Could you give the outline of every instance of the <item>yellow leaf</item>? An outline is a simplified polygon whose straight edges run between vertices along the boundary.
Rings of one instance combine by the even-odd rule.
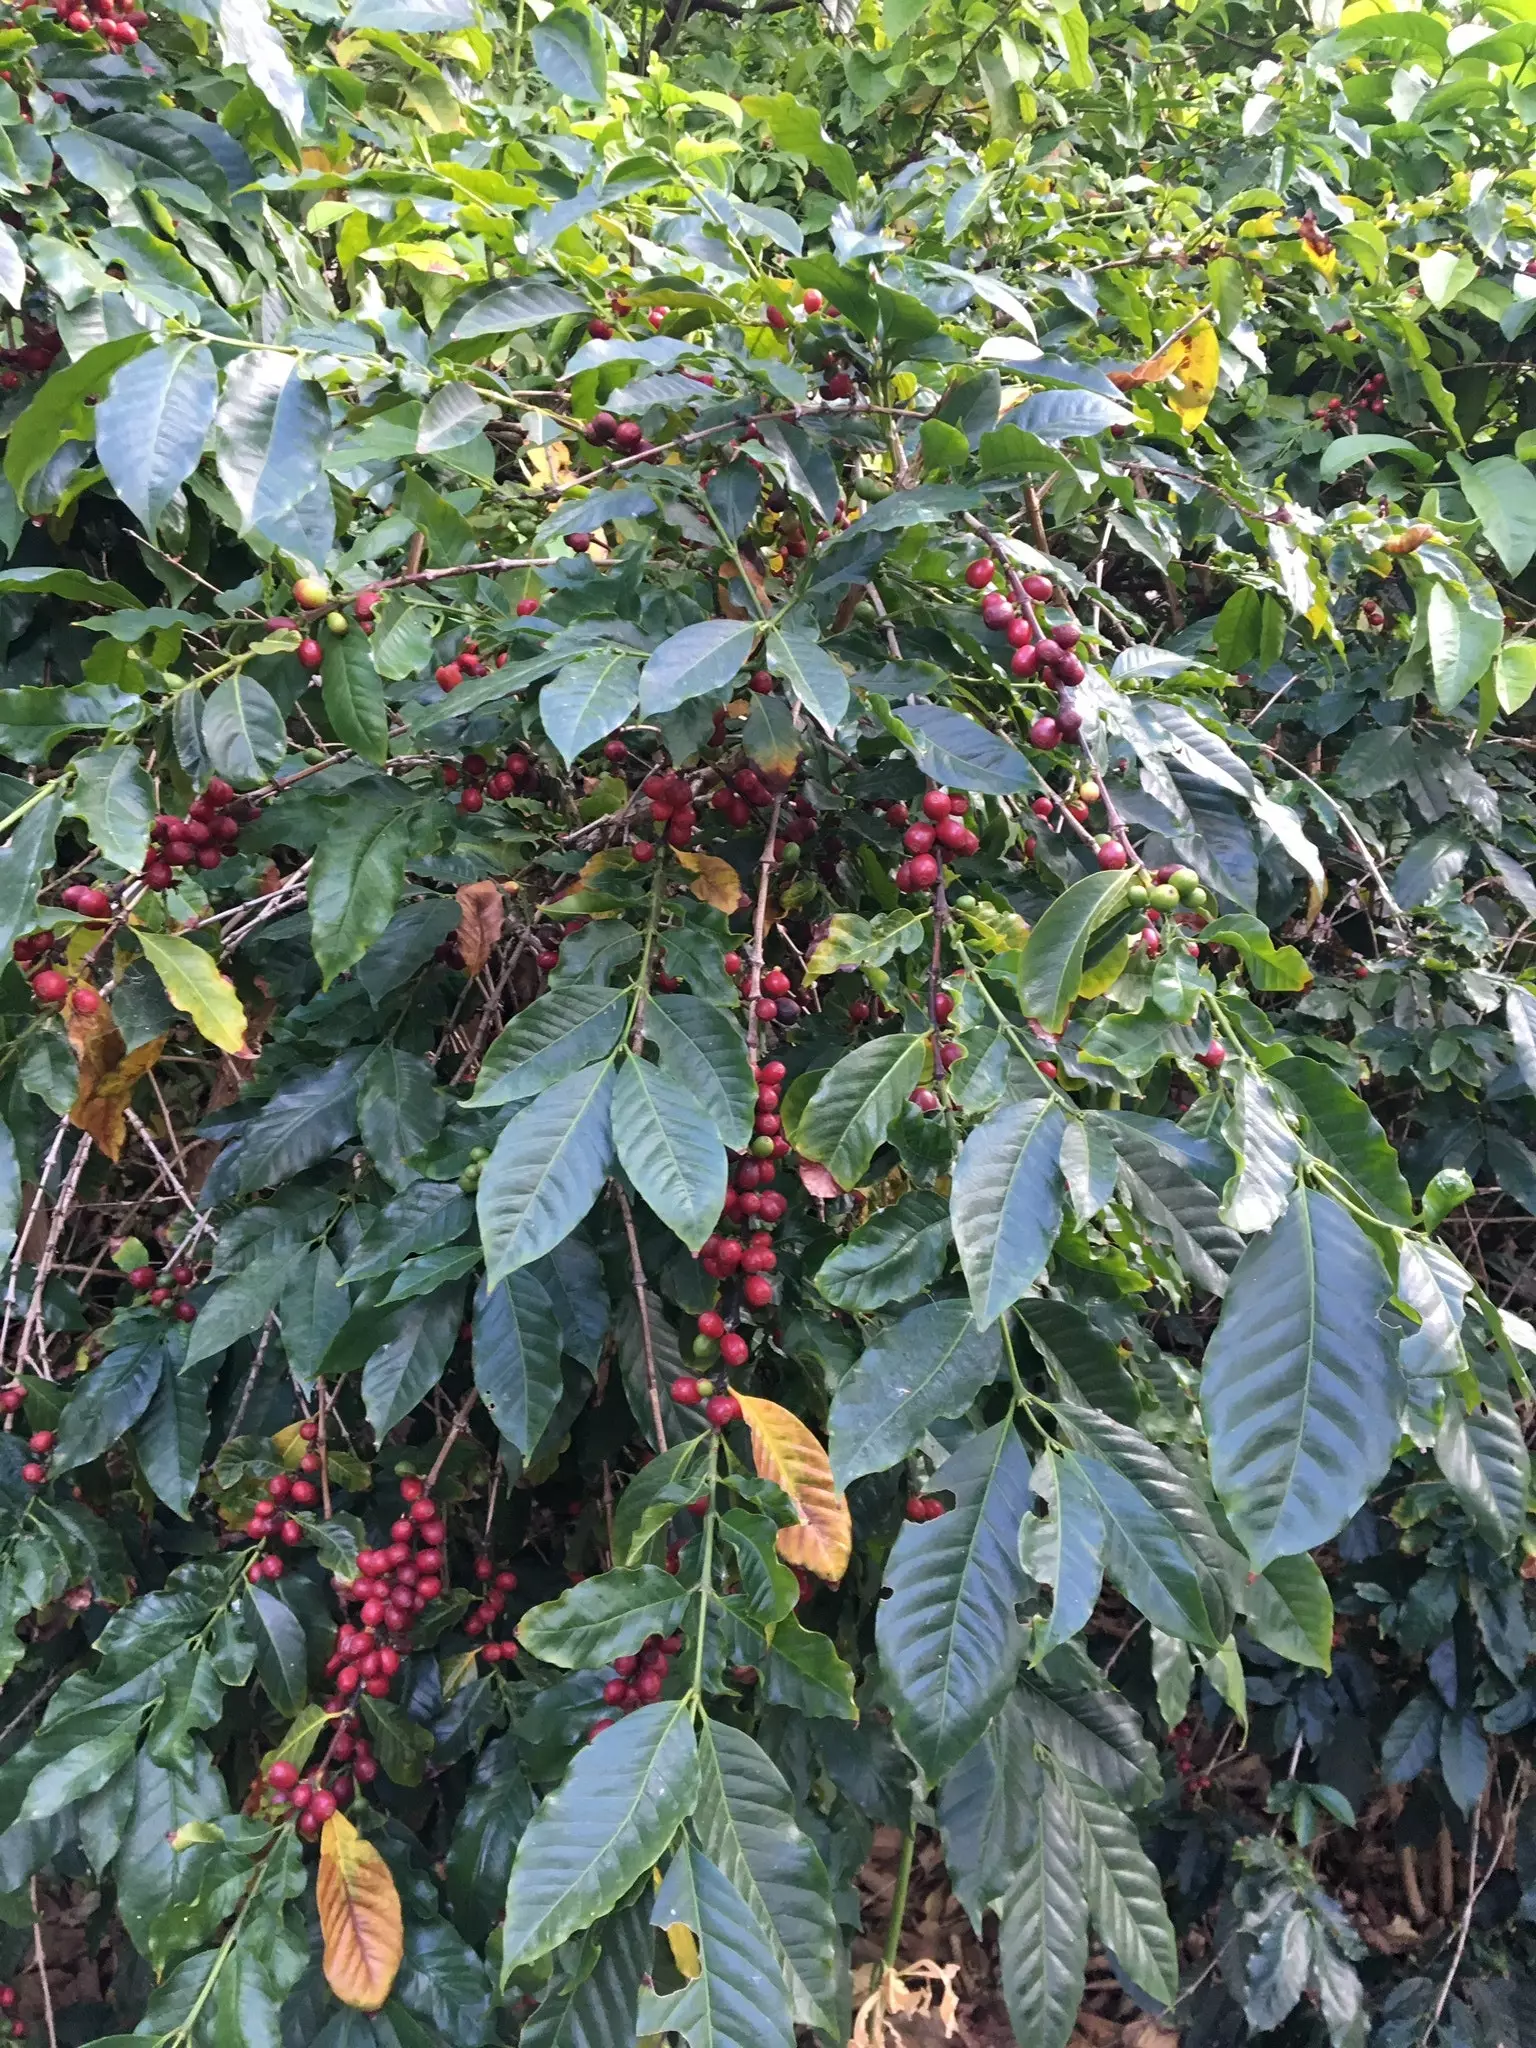
[[[665,1932],[675,1965],[682,1976],[690,1981],[699,1977],[701,1968],[697,1940],[692,1931],[684,1923],[679,1922],[667,1925]]]
[[[1339,269],[1339,258],[1331,244],[1325,248],[1316,247],[1311,241],[1303,240],[1302,245],[1303,256],[1331,283],[1337,276]]]
[[[835,1584],[847,1569],[851,1552],[851,1521],[846,1497],[836,1490],[826,1450],[800,1419],[777,1403],[741,1394],[738,1401],[750,1431],[754,1462],[758,1474],[782,1487],[797,1511],[798,1523],[777,1532],[777,1549],[787,1563],[800,1566]]]
[[[323,1973],[340,2002],[364,2011],[377,2011],[387,2000],[403,1956],[403,1928],[400,1902],[390,1870],[378,1850],[361,1836],[346,1815],[339,1812],[326,1819],[323,1829],[315,1899],[324,1940]]]
[[[564,441],[556,441],[543,447],[526,446],[523,451],[523,457],[527,466],[530,482],[537,485],[560,485],[572,469],[570,452]]]
[[[233,985],[220,971],[210,953],[190,939],[141,931],[135,933],[146,955],[159,976],[173,1005],[190,1016],[204,1037],[226,1053],[239,1054],[246,1050],[246,1016]]]
[[[1177,413],[1186,432],[1191,431],[1203,421],[1217,387],[1220,364],[1220,343],[1215,328],[1208,322],[1202,322],[1169,351],[1173,359],[1170,369],[1170,387],[1166,395],[1168,404]]]
[[[729,863],[720,857],[682,849],[676,851],[675,856],[679,864],[692,874],[691,893],[699,900],[729,915],[737,910],[743,893],[739,877]]]

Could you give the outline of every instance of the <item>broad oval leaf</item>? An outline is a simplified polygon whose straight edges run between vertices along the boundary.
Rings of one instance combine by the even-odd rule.
[[[611,1113],[614,1085],[612,1065],[606,1063],[581,1069],[553,1085],[505,1126],[481,1176],[477,1205],[489,1286],[554,1249],[587,1214],[599,1193],[613,1157]]]
[[[885,1582],[889,1592],[876,1611],[876,1641],[900,1739],[930,1780],[940,1779],[971,1747],[1012,1688],[1024,1637],[1015,1611],[1025,1586],[1017,1555],[1018,1531],[1029,1506],[1030,1461],[1009,1417],[963,1444],[934,1475],[929,1491],[954,1495],[954,1505],[935,1520],[903,1524],[890,1556]]]
[[[941,1276],[951,1239],[948,1203],[936,1195],[916,1190],[888,1208],[879,1211],[824,1260],[814,1276],[817,1289],[835,1308],[864,1312],[923,1293]]]
[[[632,650],[598,649],[576,657],[545,685],[539,697],[539,716],[548,737],[568,765],[587,748],[605,738],[634,713],[639,694],[640,664]]]
[[[1090,874],[1074,883],[1055,899],[1033,928],[1022,950],[1019,973],[1019,999],[1022,1010],[1048,1031],[1060,1031],[1080,988],[1088,944],[1093,934],[1123,908],[1130,883],[1129,871]]]
[[[881,1334],[837,1385],[829,1421],[831,1465],[838,1485],[845,1487],[864,1473],[884,1470],[906,1457],[936,1420],[961,1413],[1003,1369],[1001,1330],[979,1331],[968,1305],[961,1300],[920,1304]]]
[[[703,694],[727,685],[743,666],[760,632],[754,623],[717,619],[686,626],[661,643],[646,661],[640,680],[641,711],[648,718],[667,712]]]
[[[202,707],[201,737],[212,769],[239,787],[263,783],[287,755],[287,738],[281,713],[271,694],[256,680],[238,673],[220,680]]]
[[[548,1292],[530,1271],[520,1270],[491,1286],[477,1289],[473,1320],[473,1371],[476,1387],[498,1432],[526,1458],[534,1451],[558,1405],[563,1388],[560,1328]]]
[[[1027,760],[1012,744],[964,713],[936,702],[917,702],[904,705],[899,716],[912,737],[912,752],[923,772],[941,783],[979,795],[1005,795],[1043,786]]]
[[[714,1122],[724,1143],[735,1150],[745,1150],[750,1140],[757,1103],[757,1087],[739,1027],[715,1004],[692,994],[664,994],[653,998],[646,1011],[646,1036],[657,1048],[663,1070],[689,1090]]]
[[[1029,1290],[1044,1269],[1060,1227],[1064,1187],[1059,1162],[1067,1115],[1053,1098],[1041,1096],[1005,1104],[967,1136],[954,1171],[951,1204],[953,1230],[977,1322],[987,1328]]]
[[[522,1837],[508,1881],[502,1962],[503,1974],[536,1961],[616,1905],[642,1876],[652,1869],[696,1804],[699,1788],[699,1763],[690,1710],[683,1701],[663,1701],[635,1710],[576,1753],[560,1785],[541,1802]]]
[[[115,490],[151,535],[180,488],[198,465],[214,420],[218,397],[218,379],[211,352],[202,342],[186,339],[161,344],[119,367],[95,412],[97,454]]]
[[[921,1037],[895,1035],[871,1040],[849,1052],[825,1075],[799,1115],[794,1134],[795,1147],[806,1157],[825,1165],[841,1188],[857,1186],[903,1104],[922,1075],[929,1043]]]
[[[633,1055],[624,1061],[613,1092],[613,1132],[619,1162],[648,1206],[695,1254],[718,1224],[727,1185],[727,1159],[718,1128],[695,1096],[659,1067]]]
[[[651,1636],[668,1636],[681,1625],[690,1595],[678,1577],[652,1564],[631,1568],[617,1567],[583,1580],[552,1601],[528,1609],[517,1625],[518,1638],[529,1652],[548,1663],[569,1669],[609,1666],[617,1657],[637,1653]]]
[[[1326,1542],[1352,1517],[1389,1464],[1398,1438],[1402,1391],[1393,1342],[1380,1316],[1392,1289],[1379,1253],[1347,1210],[1327,1196],[1300,1187],[1271,1233],[1251,1244],[1233,1275],[1217,1327],[1206,1349],[1200,1397],[1209,1441],[1212,1480],[1235,1531],[1258,1567]]]
[[[321,674],[323,703],[336,739],[364,759],[381,766],[388,758],[388,723],[383,691],[366,636],[354,628],[339,637],[328,635]]]
[[[529,1099],[568,1075],[603,1058],[616,1047],[630,1005],[627,993],[583,983],[549,990],[520,1012],[487,1049],[470,1101],[479,1108]]]
[[[222,974],[210,952],[192,939],[138,930],[135,936],[174,1006],[190,1016],[204,1037],[227,1053],[238,1054],[245,1050],[247,1018],[233,984]]]
[[[999,1910],[998,1943],[1004,1995],[1017,2038],[1042,2048],[1064,2048],[1074,2029],[1083,1993],[1088,1951],[1089,1914],[1073,1811],[1056,1778],[1031,1757],[1028,1799],[1029,1827],[1011,1884]]]
[[[255,348],[237,354],[226,374],[224,394],[214,422],[215,454],[219,475],[241,515],[242,530],[257,529],[282,544],[286,537],[281,521],[313,490],[330,442],[330,415],[321,389],[302,375],[299,355],[273,349]]]

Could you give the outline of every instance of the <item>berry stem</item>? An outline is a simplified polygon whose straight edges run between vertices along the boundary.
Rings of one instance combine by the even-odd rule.
[[[759,1025],[757,1005],[761,990],[768,897],[783,797],[776,794],[771,810],[758,867],[758,882],[752,936],[748,951],[749,981],[747,1004],[747,1047],[749,1059],[755,1067],[758,1057]]]

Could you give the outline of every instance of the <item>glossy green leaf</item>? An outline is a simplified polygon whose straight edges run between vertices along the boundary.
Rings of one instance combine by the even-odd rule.
[[[841,1187],[852,1188],[862,1180],[879,1145],[884,1141],[893,1120],[922,1074],[927,1051],[926,1040],[913,1036],[895,1035],[867,1041],[842,1057],[822,1079],[801,1112],[795,1131],[795,1146],[806,1157],[824,1164]]]
[[[341,636],[327,635],[321,676],[324,710],[337,740],[365,760],[382,765],[388,757],[388,723],[383,691],[366,636],[354,628]]]
[[[728,684],[741,670],[759,634],[753,623],[716,619],[684,627],[661,643],[646,661],[640,680],[640,706],[647,719],[671,711],[699,696]]]
[[[409,813],[358,803],[330,821],[316,849],[308,886],[312,949],[327,984],[358,962],[387,929],[401,894],[411,834]]]
[[[1091,874],[1074,883],[1055,900],[1035,924],[1021,954],[1018,992],[1021,1009],[1048,1031],[1060,1031],[1079,992],[1089,940],[1123,907],[1130,882],[1127,871]]]
[[[836,1308],[865,1312],[924,1293],[942,1274],[951,1240],[948,1204],[937,1196],[917,1190],[889,1208],[880,1210],[822,1262],[815,1275],[816,1289]]]
[[[1053,1098],[1041,1096],[1004,1104],[967,1136],[954,1172],[950,1207],[954,1234],[977,1322],[985,1328],[1031,1288],[1045,1266],[1060,1226],[1063,1188],[1058,1161],[1068,1118]]]
[[[1207,1346],[1201,1381],[1202,1409],[1210,1444],[1212,1480],[1230,1520],[1257,1567],[1311,1548],[1337,1534],[1387,1468],[1397,1441],[1402,1394],[1393,1341],[1380,1317],[1391,1290],[1379,1253],[1347,1210],[1327,1196],[1299,1188],[1276,1226],[1246,1252],[1233,1276],[1220,1321]]]
[[[829,1422],[830,1453],[835,1483],[843,1490],[857,1477],[895,1465],[917,1445],[935,1421],[961,1413],[1004,1369],[1000,1329],[979,1330],[966,1303],[952,1300],[918,1305],[880,1335],[836,1387]]]
[[[794,2034],[784,1981],[771,1945],[734,1883],[692,1843],[683,1843],[674,1856],[652,1912],[653,1924],[665,1928],[684,1926],[695,1934],[699,1970],[681,1990],[666,1995],[642,1994],[638,2024],[643,2035],[675,2032],[692,2048],[792,2048]]]
[[[876,1638],[898,1735],[930,1780],[942,1777],[976,1740],[1010,1689],[1023,1642],[1014,1607],[1023,1594],[1023,1578],[1017,1555],[1017,1532],[1029,1505],[1029,1461],[1009,1419],[963,1443],[934,1476],[929,1492],[954,1497],[954,1505],[934,1521],[902,1524],[885,1573],[889,1593],[877,1609]]]
[[[589,747],[606,737],[633,714],[639,698],[640,664],[632,650],[600,649],[579,655],[544,686],[539,699],[539,715],[546,734],[568,765]]]
[[[617,1657],[637,1653],[651,1636],[667,1636],[680,1626],[688,1599],[687,1589],[676,1576],[650,1564],[632,1568],[617,1567],[584,1580],[552,1601],[527,1609],[518,1625],[518,1636],[525,1649],[543,1661],[566,1669],[606,1667]]]
[[[451,1285],[430,1296],[413,1300],[389,1313],[382,1340],[366,1359],[361,1380],[361,1394],[367,1419],[379,1441],[414,1409],[438,1382],[457,1339],[463,1301],[463,1288]]]
[[[757,1099],[756,1085],[739,1028],[717,1005],[694,995],[664,994],[653,998],[646,1010],[646,1036],[657,1049],[664,1072],[690,1092],[715,1123],[722,1141],[734,1150],[744,1150],[751,1138]]]
[[[999,1909],[998,1940],[1004,1994],[1017,2038],[1048,2048],[1064,2048],[1073,2030],[1082,1998],[1087,1961],[1089,1912],[1073,1805],[1055,1776],[1034,1763],[1029,1804],[1029,1828],[1012,1881]]]
[[[522,1268],[489,1288],[482,1284],[476,1294],[473,1322],[473,1368],[475,1383],[487,1412],[500,1434],[527,1458],[541,1438],[559,1402],[563,1388],[560,1327],[548,1293],[534,1274]]]
[[[695,1806],[699,1791],[699,1759],[689,1711],[681,1701],[665,1701],[637,1709],[576,1754],[561,1784],[542,1801],[521,1840],[508,1882],[503,1943],[504,1972],[534,1961],[614,1907],[636,1881],[652,1869]]]
[[[119,367],[95,412],[96,453],[115,491],[151,535],[183,484],[197,467],[213,424],[218,395],[218,381],[212,354],[204,344],[190,338],[161,344]]]
[[[213,770],[239,787],[263,783],[287,755],[287,742],[282,715],[273,697],[260,683],[240,672],[220,680],[202,706],[201,737]]]
[[[727,1158],[716,1124],[695,1096],[658,1066],[632,1056],[621,1065],[613,1093],[613,1137],[619,1161],[648,1207],[695,1253],[718,1223],[727,1185]]]
[[[1078,1871],[1094,1926],[1130,1976],[1149,1996],[1169,2004],[1177,1997],[1179,1974],[1177,1945],[1157,1872],[1141,1845],[1133,1822],[1093,1779],[1057,1764],[1051,1772],[1063,1796],[1078,1849]]]
[[[614,1086],[612,1066],[606,1064],[579,1069],[553,1085],[505,1126],[481,1175],[477,1206],[489,1286],[554,1249],[584,1217],[598,1195],[613,1158],[611,1115]]]

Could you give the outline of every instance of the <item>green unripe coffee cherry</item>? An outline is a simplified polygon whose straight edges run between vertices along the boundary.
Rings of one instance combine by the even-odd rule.
[[[323,748],[312,746],[302,750],[302,757],[308,764],[318,764],[326,760],[326,754]]]
[[[859,477],[856,486],[857,496],[866,503],[880,503],[890,496],[892,487],[887,479],[872,476]]]
[[[338,637],[346,634],[349,630],[349,622],[345,614],[338,610],[333,610],[327,615],[326,624],[328,631]]]
[[[1204,909],[1212,902],[1208,891],[1202,886],[1197,886],[1189,892],[1185,900],[1189,908]]]
[[[1151,906],[1163,911],[1173,911],[1179,908],[1181,899],[1178,891],[1171,882],[1153,886],[1147,893]]]
[[[695,1359],[708,1360],[718,1356],[718,1341],[703,1335],[697,1335],[692,1339],[691,1354]]]
[[[474,1194],[478,1188],[480,1180],[480,1168],[477,1164],[468,1168],[459,1178],[458,1184],[462,1192],[468,1195]]]
[[[482,1163],[491,1156],[489,1148],[482,1146],[475,1146],[470,1149],[468,1156],[472,1164]]]
[[[701,1400],[710,1398],[716,1390],[714,1384],[711,1380],[700,1378],[697,1383]]]
[[[1180,898],[1187,898],[1192,890],[1200,887],[1200,879],[1196,871],[1188,867],[1180,867],[1173,870],[1169,878],[1170,885],[1175,888]]]
[[[771,1136],[759,1134],[752,1139],[750,1149],[753,1156],[762,1159],[773,1157],[774,1144]]]
[[[784,845],[782,853],[778,856],[779,866],[792,866],[799,863],[802,853],[801,845],[795,841],[790,841]]]
[[[1138,883],[1132,883],[1127,892],[1127,903],[1133,907],[1144,907],[1150,902],[1150,892],[1146,885]]]
[[[973,894],[964,894],[953,899],[953,907],[966,912],[974,912],[978,907],[978,900]]]

